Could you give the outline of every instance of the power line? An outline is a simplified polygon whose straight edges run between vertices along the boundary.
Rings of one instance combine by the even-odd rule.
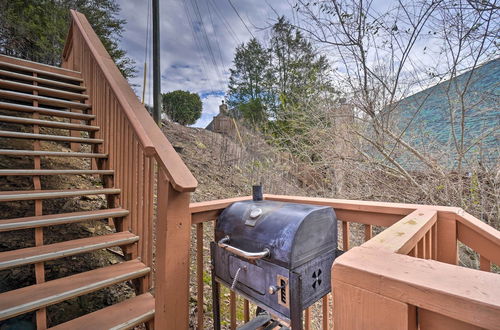
[[[189,23],[193,38],[193,40],[195,43],[198,49],[197,53],[201,63],[201,68],[205,76],[205,77],[209,83],[212,91],[215,91],[215,89],[210,81],[208,74],[207,75],[208,69],[207,71],[208,64],[203,55],[203,47],[201,46],[201,42],[197,36],[194,21],[192,17],[190,12],[189,7],[186,2],[187,1],[182,1],[184,5],[184,9]]]
[[[237,33],[235,33],[231,26],[227,21],[224,16],[220,12],[216,2],[214,1],[216,0],[211,0],[211,2],[209,2],[213,7],[216,14],[222,22],[223,22],[224,26],[229,33],[230,35],[237,44],[241,44],[242,43],[238,37]]]
[[[201,27],[202,36],[205,42],[206,47],[208,51],[214,67],[214,72],[218,75],[218,79],[223,80],[223,75],[222,75],[218,64],[215,58],[215,56],[204,24],[203,18],[199,9],[199,7],[196,0],[192,0],[192,4],[194,1],[194,5],[193,8],[196,16],[200,23]]]
[[[212,27],[213,32],[218,50],[221,68],[222,68],[222,77],[224,81],[225,84],[228,85],[228,80],[225,78],[224,73],[224,63],[222,55],[222,53],[219,41],[215,27],[215,26],[212,15],[209,5],[209,3],[207,3],[207,8],[209,15],[210,20]]]
[[[228,0],[228,1],[232,8],[235,12],[247,30],[251,35],[254,39],[255,37],[251,31],[248,27],[244,20],[243,20],[235,6],[233,4],[231,0]]]

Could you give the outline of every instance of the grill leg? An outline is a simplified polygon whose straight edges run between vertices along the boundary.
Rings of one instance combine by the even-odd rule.
[[[212,290],[212,300],[213,318],[213,322],[214,330],[221,330],[220,313],[220,285],[215,279],[215,266],[214,261],[215,247],[215,243],[211,242],[211,264],[212,268],[211,272]]]
[[[301,304],[301,277],[297,274],[291,271],[290,276],[289,286],[290,302],[290,310],[291,330],[302,330],[303,328],[302,312],[303,312]]]

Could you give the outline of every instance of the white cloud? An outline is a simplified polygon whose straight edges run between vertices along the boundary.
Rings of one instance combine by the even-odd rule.
[[[223,97],[219,95],[208,95],[202,98],[203,107],[202,116],[193,126],[196,127],[201,127],[203,128],[207,126],[213,118],[215,116],[219,113],[219,107],[223,99]]]
[[[223,96],[203,96],[211,92],[224,93],[226,89],[235,48],[239,43],[248,41],[251,36],[228,2],[221,0],[169,0],[160,2],[160,27],[162,86],[162,92],[180,89],[201,94],[204,103],[203,118],[198,123],[203,123],[218,113],[218,106]],[[146,37],[148,22],[148,4],[151,0],[143,1],[117,0],[122,9],[120,16],[128,21],[120,44],[136,62],[138,72],[135,78],[130,79],[138,96],[142,95],[143,77],[143,67],[145,59]],[[272,8],[262,0],[231,0],[254,35],[261,38],[268,32],[259,29],[270,25],[276,16]],[[151,59],[148,59],[146,103],[152,103],[151,92],[152,88]],[[271,1],[273,8],[281,13],[289,13],[291,9],[287,1]],[[186,11],[186,6],[197,31],[194,36]],[[203,30],[199,17],[195,16],[194,4],[197,4],[205,30]],[[210,49],[206,46],[205,33],[210,45]],[[213,60],[210,54],[210,50],[213,54]]]

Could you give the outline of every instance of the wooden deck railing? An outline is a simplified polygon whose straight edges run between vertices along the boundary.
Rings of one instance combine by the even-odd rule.
[[[72,22],[63,54],[63,67],[78,71],[82,74],[92,106],[92,114],[96,115],[95,124],[99,126],[100,130],[95,137],[104,139],[104,143],[95,152],[108,153],[108,158],[102,164],[92,164],[104,168],[111,168],[115,170],[114,182],[104,183],[121,189],[122,193],[115,205],[128,209],[131,213],[123,220],[123,226],[140,237],[139,243],[133,251],[128,251],[135,257],[139,257],[148,267],[153,265],[153,244],[155,243],[154,278],[156,310],[154,323],[157,329],[165,329],[171,327],[183,329],[188,327],[188,288],[190,224],[189,208],[190,192],[196,188],[197,182],[164,135],[143,106],[121,74],[90,25],[85,16],[75,11],[71,11]],[[142,286],[142,292],[152,289],[153,281],[150,277]],[[156,227],[152,226],[156,214]],[[153,228],[157,241],[153,241]]]
[[[457,241],[462,242],[480,254],[482,270],[491,271],[491,263],[500,264],[500,233],[458,208],[435,206],[286,196],[266,195],[264,199],[280,201],[332,206],[335,210],[339,221],[339,241],[343,250],[350,251],[337,259],[332,270],[333,303],[330,294],[304,312],[305,329],[318,328],[335,329],[437,329],[498,329],[500,325],[500,275],[457,266],[458,256]],[[197,326],[202,330],[205,317],[212,317],[203,313],[204,299],[203,291],[207,251],[204,236],[204,224],[216,219],[222,210],[233,202],[252,198],[247,197],[196,203],[191,203],[190,208],[192,224],[196,226]],[[244,303],[243,313],[237,313],[237,297],[232,293],[229,297],[229,326],[234,330],[239,322],[249,320],[248,302]],[[383,230],[372,238],[374,229]],[[351,248],[353,244],[361,246]]]

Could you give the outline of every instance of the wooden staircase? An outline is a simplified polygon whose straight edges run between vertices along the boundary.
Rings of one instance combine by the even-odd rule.
[[[124,226],[124,219],[130,216],[130,212],[120,206],[122,191],[114,185],[115,173],[102,146],[104,139],[99,137],[100,127],[96,125],[84,80],[79,72],[25,61],[0,55],[0,139],[32,141],[32,148],[28,150],[0,148],[0,157],[25,157],[33,159],[34,169],[9,168],[0,170],[0,176],[27,176],[32,178],[32,190],[0,191],[0,203],[22,201],[34,201],[34,215],[27,209],[27,216],[0,220],[0,234],[27,229],[34,229],[35,246],[0,253],[0,271],[26,265],[34,265],[36,284],[0,294],[0,322],[35,310],[37,329],[47,329],[46,307],[66,300],[93,292],[118,283],[134,280],[137,296],[122,302],[56,326],[52,329],[127,329],[152,320],[154,316],[155,301],[152,295],[148,293],[150,268],[138,259],[137,245],[142,238]],[[47,261],[113,247],[121,247],[127,260],[121,263],[45,282],[45,265]],[[51,226],[106,219],[115,226],[116,232],[109,234],[66,241],[44,245],[44,228]],[[76,197],[91,195],[105,195],[108,208],[98,210],[53,214],[44,213],[44,200]],[[42,190],[42,182],[58,175],[91,175],[102,179],[103,187],[88,189]],[[70,157],[89,159],[90,168],[42,168],[43,157]],[[60,143],[71,148],[71,152],[44,150],[43,143]],[[52,131],[68,133],[55,135]]]

